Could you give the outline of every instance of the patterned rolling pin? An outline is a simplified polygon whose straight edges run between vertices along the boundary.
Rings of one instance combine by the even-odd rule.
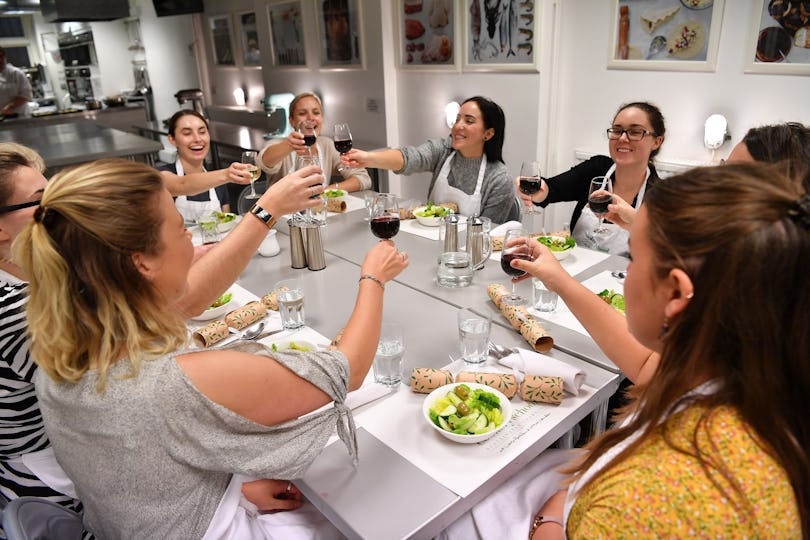
[[[208,347],[226,338],[230,333],[228,325],[222,320],[217,320],[199,329],[193,333],[193,338],[196,344],[202,347]]]
[[[433,390],[439,387],[453,382],[452,374],[449,371],[430,368],[414,368],[411,377],[411,388],[413,392],[420,393],[429,393]]]
[[[236,329],[240,330],[263,318],[266,314],[267,307],[260,301],[253,301],[227,314],[224,319],[227,325]]]
[[[516,394],[518,387],[516,378],[513,374],[499,373],[465,372],[460,372],[456,377],[456,382],[473,382],[486,385],[496,389],[503,393],[506,397],[510,399]]]
[[[560,377],[553,377],[533,375],[527,375],[524,379],[520,386],[520,394],[521,398],[528,402],[540,402],[549,404],[558,405],[562,402],[563,396],[563,379]]]
[[[279,292],[289,289],[286,287],[282,287],[282,288],[274,290],[262,297],[261,301],[267,309],[275,311],[279,311],[278,296]]]

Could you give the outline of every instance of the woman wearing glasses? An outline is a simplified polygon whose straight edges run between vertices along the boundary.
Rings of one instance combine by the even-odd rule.
[[[666,129],[663,116],[657,107],[647,102],[633,102],[621,106],[607,131],[610,157],[598,155],[554,177],[545,180],[540,191],[530,197],[517,190],[526,205],[531,203],[545,207],[552,202],[577,201],[571,218],[570,227],[575,240],[583,247],[598,248],[616,254],[627,253],[627,232],[615,224],[606,224],[607,232],[599,233],[599,239],[593,238],[598,218],[587,206],[590,181],[593,177],[607,176],[612,178],[615,198],[630,202],[633,207],[638,208],[643,200],[645,191],[659,179],[651,160],[659,151],[664,139]]]

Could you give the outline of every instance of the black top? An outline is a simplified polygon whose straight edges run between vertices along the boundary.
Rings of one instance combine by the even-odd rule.
[[[214,188],[221,206],[229,203],[229,198],[227,185],[223,184]],[[209,189],[200,193],[186,196],[187,200],[194,201],[210,201]],[[159,166],[158,171],[167,171],[177,175],[176,163]]]
[[[573,167],[565,172],[545,180],[549,188],[548,197],[538,205],[544,207],[552,203],[570,201],[576,201],[576,205],[571,217],[570,230],[573,231],[583,209],[588,202],[588,196],[591,179],[597,176],[604,176],[613,164],[611,157],[601,155],[597,155]],[[647,189],[651,188],[659,179],[654,166],[650,164],[650,175],[647,181]],[[637,198],[629,203],[635,207]],[[615,172],[612,178],[615,179]]]

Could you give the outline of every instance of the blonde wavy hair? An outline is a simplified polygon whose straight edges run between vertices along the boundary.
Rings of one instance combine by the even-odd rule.
[[[142,361],[157,358],[177,349],[186,342],[187,331],[180,315],[166,308],[166,301],[136,267],[132,256],[136,253],[155,255],[163,249],[160,235],[162,220],[158,207],[158,198],[163,189],[160,173],[145,165],[118,158],[89,163],[57,174],[48,184],[34,219],[19,235],[14,245],[14,252],[30,281],[27,312],[32,354],[40,368],[58,382],[76,383],[91,369],[98,369],[97,390],[105,390],[108,369],[125,354],[131,368],[127,376],[137,376]]]

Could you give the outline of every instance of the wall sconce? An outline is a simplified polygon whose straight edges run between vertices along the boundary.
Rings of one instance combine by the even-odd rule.
[[[460,106],[458,102],[452,101],[447,103],[444,109],[445,119],[446,124],[448,128],[452,128],[455,123],[460,110]]]
[[[240,87],[233,90],[233,95],[235,102],[237,106],[246,106],[246,92],[244,88]]]
[[[713,114],[707,118],[704,128],[704,144],[708,149],[715,150],[724,144],[725,140],[730,140],[730,134],[728,134],[726,118],[722,115],[718,114]]]

